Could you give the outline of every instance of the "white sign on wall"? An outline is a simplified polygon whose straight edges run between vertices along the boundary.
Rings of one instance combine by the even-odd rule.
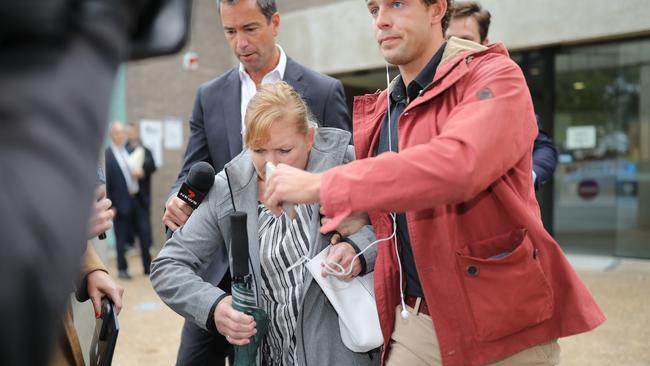
[[[164,149],[177,150],[181,149],[183,143],[183,139],[182,120],[178,119],[171,118],[164,121]]]
[[[596,147],[597,138],[595,126],[577,126],[573,127],[568,127],[566,133],[566,148],[571,150],[580,149],[592,149]]]
[[[157,167],[160,167],[163,163],[163,125],[161,121],[144,119],[140,121],[140,137],[144,146],[146,146],[151,151]]]

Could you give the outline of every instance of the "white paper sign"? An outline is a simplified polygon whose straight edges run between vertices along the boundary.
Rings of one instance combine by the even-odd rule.
[[[179,119],[167,119],[164,123],[164,149],[177,150],[181,149],[183,142],[183,138],[182,121]]]
[[[163,125],[161,121],[144,119],[140,121],[140,135],[143,145],[147,147],[151,151],[157,167],[160,167],[163,163],[163,152],[162,148],[163,138]]]
[[[575,127],[568,127],[566,133],[566,149],[591,149],[596,147],[596,126],[577,126]]]

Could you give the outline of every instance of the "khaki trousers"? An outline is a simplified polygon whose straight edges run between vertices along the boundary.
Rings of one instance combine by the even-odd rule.
[[[405,320],[401,316],[401,305],[397,306],[395,312],[395,326],[391,336],[389,353],[386,366],[442,366],[439,346],[436,333],[430,316],[418,312],[419,300],[415,309],[408,306],[409,316]],[[560,361],[560,349],[556,339],[550,342],[531,347],[500,361],[485,366],[547,366],[558,365]]]

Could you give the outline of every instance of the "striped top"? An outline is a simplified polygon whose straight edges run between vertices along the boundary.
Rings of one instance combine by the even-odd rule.
[[[261,289],[260,304],[266,311],[270,319],[269,330],[263,342],[262,349],[263,365],[296,365],[295,356],[296,340],[295,333],[302,297],[305,266],[300,266],[290,271],[286,270],[309,252],[309,224],[313,210],[310,205],[295,205],[296,218],[292,221],[285,215],[276,218],[262,203],[258,205],[261,276]]]

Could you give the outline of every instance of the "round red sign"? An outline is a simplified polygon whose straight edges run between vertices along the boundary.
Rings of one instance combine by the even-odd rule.
[[[599,188],[598,184],[595,180],[591,179],[585,179],[580,182],[577,189],[577,192],[580,197],[585,200],[589,200],[593,199],[597,196],[599,192]]]

